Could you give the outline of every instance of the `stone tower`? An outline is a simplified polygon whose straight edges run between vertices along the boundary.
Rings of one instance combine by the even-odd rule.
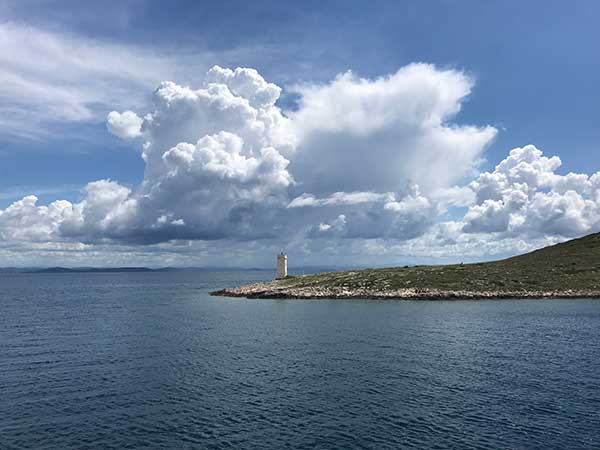
[[[277,264],[276,279],[282,279],[286,277],[287,275],[287,255],[282,252],[282,253],[278,254],[277,257]]]

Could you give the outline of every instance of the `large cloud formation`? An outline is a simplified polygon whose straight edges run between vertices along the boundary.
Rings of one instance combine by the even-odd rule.
[[[208,73],[203,86],[196,90],[169,82],[163,82],[153,94],[154,111],[141,118],[130,110],[123,113],[113,111],[108,115],[107,126],[110,132],[123,139],[140,137],[143,141],[142,157],[146,163],[144,181],[134,190],[107,179],[88,184],[81,203],[56,202],[48,206],[36,206],[36,198],[28,197],[0,212],[0,231],[10,239],[73,239],[83,242],[100,242],[106,240],[147,243],[181,239],[215,239],[224,238],[249,239],[272,235],[275,228],[266,226],[275,212],[287,204],[286,188],[295,181],[287,169],[289,162],[282,154],[292,152],[295,137],[286,129],[290,122],[275,105],[281,91],[279,87],[266,81],[253,69],[228,70],[214,66]]]
[[[474,81],[462,72],[454,70],[439,70],[428,64],[410,64],[392,75],[372,80],[357,78],[351,72],[340,75],[329,84],[296,86],[295,90],[300,96],[299,110],[291,114],[294,128],[301,142],[298,153],[291,163],[291,170],[299,175],[303,188],[310,192],[365,191],[394,191],[416,181],[427,194],[436,188],[450,186],[472,172],[479,161],[483,151],[497,133],[493,127],[460,126],[448,122],[460,111],[462,102],[470,93]]]
[[[153,94],[153,110],[145,114],[110,112],[106,127],[113,135],[141,144],[145,170],[142,184],[131,188],[114,181],[102,180],[87,184],[79,204],[62,200],[39,206],[36,198],[30,195],[0,211],[0,240],[6,243],[37,242],[83,243],[98,246],[190,242],[194,241],[283,242],[295,242],[310,252],[310,245],[332,248],[351,241],[380,252],[380,242],[393,242],[405,249],[417,245],[473,245],[473,238],[486,240],[485,236],[514,240],[518,235],[570,237],[599,228],[600,175],[556,174],[561,162],[557,157],[548,158],[532,145],[515,150],[490,173],[476,173],[484,151],[497,133],[492,126],[468,126],[452,123],[473,86],[473,80],[460,70],[440,70],[428,64],[412,64],[389,76],[368,81],[346,73],[325,84],[305,84],[291,88],[299,95],[298,108],[284,112],[277,104],[282,88],[268,82],[254,69],[212,67],[198,89],[163,81]],[[448,206],[469,205],[463,220],[440,222]]]
[[[560,157],[545,157],[542,151],[530,144],[522,148],[516,148],[511,151],[508,157],[498,164],[493,172],[482,173],[469,185],[476,195],[475,204],[470,207],[465,217],[464,231],[471,233],[549,234],[570,237],[576,236],[600,229],[600,172],[593,175],[570,173],[563,176],[555,172],[561,165]]]

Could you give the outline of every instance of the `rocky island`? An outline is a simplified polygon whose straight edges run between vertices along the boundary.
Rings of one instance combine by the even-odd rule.
[[[293,277],[289,276],[282,279],[211,292],[212,295],[249,298],[348,299],[354,298],[369,299],[418,299],[425,300],[448,299],[537,298],[600,298],[600,232],[503,260],[483,263],[429,266],[417,266],[332,272]]]

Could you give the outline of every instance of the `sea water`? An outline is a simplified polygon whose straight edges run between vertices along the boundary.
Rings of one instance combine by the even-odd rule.
[[[63,274],[0,274],[0,449],[125,449],[129,448],[276,449],[600,449],[600,300],[391,301],[345,300],[252,300],[209,297],[209,290],[271,278],[270,272],[191,272]]]

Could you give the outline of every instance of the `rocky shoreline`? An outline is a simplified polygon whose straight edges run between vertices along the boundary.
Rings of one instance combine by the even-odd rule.
[[[282,285],[277,281],[264,283],[256,283],[235,288],[228,288],[211,292],[209,293],[214,296],[218,296],[269,299],[360,299],[437,300],[468,299],[472,300],[485,299],[515,299],[600,298],[600,291],[582,290],[540,291],[533,290],[513,291],[482,291],[423,289],[416,288],[392,289],[388,290],[356,289],[349,289],[342,287],[291,287]]]

